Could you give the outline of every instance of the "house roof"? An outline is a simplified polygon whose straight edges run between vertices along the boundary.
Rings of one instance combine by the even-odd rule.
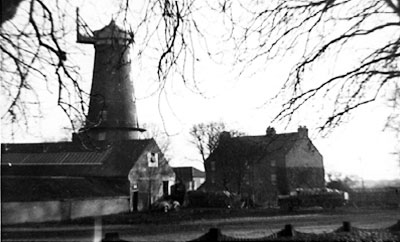
[[[194,177],[195,178],[205,178],[205,172],[199,170],[193,167],[174,167],[173,170],[175,173],[177,178],[179,178],[183,181],[192,181]]]
[[[255,146],[259,148],[263,148],[266,152],[286,152],[290,150],[293,146],[300,138],[298,133],[283,133],[281,134],[257,136],[246,136],[236,137],[232,138],[233,142],[237,142],[242,145],[251,146]]]
[[[23,177],[19,176],[13,177],[1,177],[1,202],[16,202],[39,201],[51,201],[55,200],[89,198],[108,197],[127,196],[129,191],[129,186],[125,179],[90,178],[76,177]]]
[[[288,153],[299,139],[303,139],[296,131],[295,133],[286,133],[269,135],[255,136],[226,137],[221,137],[219,146],[217,148],[210,156],[208,159],[214,159],[214,156],[219,155],[233,155],[233,152],[237,157],[237,153],[238,154],[254,159],[260,159],[266,156],[273,157],[282,156]]]
[[[28,176],[107,176],[120,176],[127,177],[130,169],[145,150],[151,142],[156,142],[152,139],[146,139],[144,140],[128,140],[111,142],[98,142],[94,145],[89,146],[78,142],[45,143],[27,144],[2,144],[1,164],[2,166],[1,175]]]

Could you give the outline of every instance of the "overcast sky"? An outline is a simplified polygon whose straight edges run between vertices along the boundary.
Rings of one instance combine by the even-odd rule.
[[[147,74],[156,71],[145,63],[140,63],[140,67],[133,66],[132,78],[135,86],[139,123],[152,123],[158,125],[167,131],[172,141],[171,154],[171,166],[194,166],[203,170],[200,156],[190,142],[189,129],[193,124],[204,122],[219,121],[225,122],[229,128],[236,129],[252,135],[264,135],[267,127],[271,125],[275,127],[278,133],[296,132],[299,125],[306,125],[309,129],[310,138],[323,156],[326,172],[339,172],[349,175],[355,175],[368,179],[394,179],[400,177],[400,173],[398,157],[390,154],[396,150],[397,140],[394,133],[384,129],[387,116],[390,110],[383,100],[357,110],[349,120],[326,137],[322,137],[317,131],[317,125],[322,124],[321,115],[325,112],[323,99],[318,100],[301,110],[288,126],[286,122],[270,123],[279,110],[282,104],[279,100],[272,102],[268,102],[278,91],[287,75],[290,59],[283,59],[272,62],[267,65],[261,63],[251,71],[239,77],[236,70],[230,65],[229,52],[225,55],[226,61],[217,63],[209,60],[200,60],[197,68],[198,72],[196,77],[199,89],[204,95],[195,94],[181,82],[169,82],[165,92],[161,95],[150,95],[155,89],[155,83],[150,80],[152,75]],[[56,96],[43,95],[45,113],[42,119],[35,126],[34,135],[22,133],[15,137],[14,142],[39,142],[43,140],[56,140],[66,136],[68,132],[63,131],[63,127],[67,126],[68,122],[61,110],[54,105]],[[94,31],[109,23],[115,7],[103,7],[109,5],[81,5],[81,14]],[[83,54],[77,54],[73,56],[81,65],[81,71],[86,89],[90,88],[94,52],[92,45],[82,45]],[[322,66],[320,71],[314,75],[323,78],[329,68],[340,64],[327,61],[326,66]],[[2,136],[5,142],[11,141],[6,137]]]

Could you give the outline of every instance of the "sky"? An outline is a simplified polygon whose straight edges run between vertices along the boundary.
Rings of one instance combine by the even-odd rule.
[[[241,76],[237,76],[237,70],[229,64],[230,53],[227,53],[224,62],[201,61],[196,68],[198,88],[204,95],[196,94],[180,81],[174,81],[167,84],[166,92],[160,95],[149,95],[156,87],[154,82],[149,81],[152,77],[148,73],[154,71],[144,63],[134,62],[132,77],[135,89],[135,94],[139,120],[141,124],[149,123],[157,125],[167,132],[171,141],[170,162],[171,166],[193,166],[203,170],[201,158],[191,141],[189,130],[192,125],[203,122],[222,121],[231,129],[236,129],[251,135],[264,135],[268,126],[275,126],[277,133],[296,132],[299,125],[306,125],[313,143],[324,157],[325,173],[336,172],[348,175],[353,175],[365,179],[400,179],[400,165],[397,157],[392,154],[396,149],[398,142],[395,134],[389,130],[384,129],[387,116],[390,111],[384,98],[372,104],[359,109],[343,124],[326,136],[322,136],[316,129],[321,122],[321,117],[324,113],[324,99],[316,100],[297,114],[291,123],[281,122],[270,123],[280,109],[282,104],[279,99],[271,102],[267,102],[278,92],[284,81],[292,60],[288,59],[281,59],[255,67],[254,71]],[[34,142],[62,140],[71,133],[63,128],[68,126],[68,120],[59,108],[54,104],[56,97],[43,91],[43,117],[34,123],[34,131],[27,133],[22,131],[12,140],[2,135],[3,142]],[[109,23],[115,7],[109,8],[103,7],[109,5],[105,4],[87,5],[81,6],[80,12],[94,31]],[[83,52],[72,57],[79,63],[84,87],[89,91],[91,80],[94,50],[92,45],[79,46]],[[326,70],[329,63],[314,74],[319,77],[329,74]],[[336,68],[340,68],[340,64],[335,63]],[[93,17],[89,12],[97,13]]]

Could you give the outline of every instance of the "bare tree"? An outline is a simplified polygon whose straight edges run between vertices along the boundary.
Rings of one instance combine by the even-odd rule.
[[[297,59],[287,78],[286,82],[277,96],[289,95],[275,120],[290,120],[295,113],[311,101],[324,100],[325,110],[328,106],[331,111],[324,119],[319,128],[323,131],[328,131],[341,123],[345,117],[360,107],[379,99],[388,99],[387,90],[393,89],[399,81],[400,40],[399,36],[400,24],[400,2],[391,0],[296,0],[254,1],[246,4],[235,1],[223,0],[218,9],[231,24],[231,37],[234,41],[237,52],[236,64],[242,65],[243,71],[257,63],[266,63],[284,56],[289,56]],[[354,59],[354,65],[337,68],[324,65],[324,63],[344,63],[349,59]],[[312,73],[317,73],[321,67],[325,69],[323,75],[310,81]],[[368,47],[363,43],[369,43]]]
[[[2,97],[4,101],[1,114],[3,123],[20,123],[36,116],[40,116],[41,106],[41,89],[48,89],[51,94],[53,88],[57,89],[57,104],[67,115],[74,127],[74,120],[79,119],[83,120],[87,110],[88,90],[83,89],[78,65],[70,57],[77,48],[75,44],[76,39],[71,37],[75,31],[75,8],[79,4],[71,1],[26,0],[21,1],[3,0],[0,39],[1,58],[0,67]],[[175,1],[163,0],[145,1],[144,6],[139,12],[134,10],[130,0],[121,0],[115,3],[120,8],[112,17],[120,21],[134,38],[137,59],[146,60],[152,64],[154,80],[159,85],[155,93],[160,92],[164,89],[167,79],[172,79],[172,75],[180,76],[188,87],[194,87],[186,76],[194,76],[195,51],[193,38],[199,39],[203,38],[195,16],[196,8],[193,7],[193,0]],[[33,115],[29,115],[33,104],[39,110]],[[38,84],[43,84],[44,88],[38,88]],[[89,13],[80,13],[84,16]]]
[[[396,85],[391,98],[389,100],[389,104],[391,109],[392,107],[392,112],[390,116],[388,117],[386,126],[391,129],[396,131],[399,137],[400,135],[400,107],[400,84]]]
[[[196,147],[200,154],[204,163],[209,155],[218,147],[220,136],[222,132],[226,131],[225,123],[221,122],[211,122],[209,123],[202,123],[194,125],[190,130],[190,134],[193,138],[192,142]],[[229,133],[233,137],[244,135],[244,133],[236,130],[230,130]]]
[[[391,98],[389,100],[389,104],[392,109],[392,113],[391,114],[388,118],[387,120],[386,127],[387,128],[394,131],[398,135],[396,136],[399,140],[400,138],[400,90],[400,86],[396,85]],[[398,157],[399,166],[400,164],[400,143],[398,143],[396,149],[397,147],[397,151],[396,151],[392,154]]]
[[[60,5],[60,3],[50,4],[40,0],[22,1],[7,1],[3,2],[0,36],[1,61],[0,66],[2,95],[6,102],[2,108],[2,121],[16,123],[23,120],[27,123],[27,116],[33,105],[37,107],[40,115],[40,93],[37,89],[46,88],[50,91],[55,86],[58,93],[57,104],[67,114],[71,121],[79,117],[79,113],[84,113],[85,107],[85,92],[80,88],[78,69],[74,64],[68,61],[65,45],[67,30],[63,23],[66,17],[62,10],[65,5]],[[43,86],[38,87],[41,83]]]
[[[256,1],[243,3],[236,1],[225,0],[201,4],[192,0],[175,1],[163,0],[148,1],[140,12],[131,11],[133,7],[129,0],[120,0],[120,9],[114,16],[122,21],[126,29],[130,29],[135,41],[136,57],[141,60],[147,58],[153,65],[154,78],[158,84],[157,93],[164,89],[168,80],[172,82],[179,80],[196,91],[196,64],[201,51],[206,57],[215,54],[209,51],[207,41],[209,37],[204,30],[208,23],[204,13],[198,14],[202,10],[214,10],[223,20],[228,31],[225,36],[227,42],[233,41],[236,55],[236,63],[244,71],[257,64],[264,63],[289,55],[297,60],[289,74],[283,87],[276,97],[290,95],[274,120],[291,119],[294,114],[308,103],[324,98],[324,103],[331,111],[320,126],[320,131],[325,131],[338,125],[353,111],[378,99],[388,99],[386,92],[398,84],[400,73],[398,64],[400,42],[398,32],[400,25],[400,7],[398,1],[387,0],[276,0],[265,2]],[[34,80],[44,80],[45,85],[56,85],[58,92],[57,103],[72,120],[85,115],[87,94],[81,87],[80,78],[76,64],[69,61],[71,41],[64,37],[69,31],[64,24],[74,18],[59,1],[37,0],[13,1],[3,0],[0,38],[1,54],[0,73],[2,77],[2,93],[7,99],[1,119],[12,123],[19,121],[29,109],[27,105],[40,105],[37,91],[33,84]],[[333,67],[322,66],[327,69],[326,74],[316,80],[308,81],[312,73],[316,72],[326,60],[332,60],[336,63],[343,63],[347,52],[355,56],[356,64],[337,70]],[[371,39],[375,40],[372,46],[362,46],[363,41]],[[72,2],[66,0],[64,4],[74,8]],[[133,22],[132,15],[137,15]],[[392,120],[399,116],[393,115]]]
[[[343,174],[337,173],[328,173],[327,176],[328,176],[328,180],[326,186],[328,188],[335,189],[347,192],[351,192],[353,187],[354,188],[357,184],[357,180],[360,180],[360,178],[352,176],[344,176]]]
[[[146,130],[146,131],[142,133],[142,137],[145,138],[153,138],[157,143],[159,147],[165,156],[170,159],[171,154],[169,151],[171,144],[170,136],[162,129],[157,126],[156,124],[150,123],[146,123],[141,126]]]
[[[13,18],[15,15],[17,11],[19,4],[24,0],[16,0],[12,1],[8,0],[3,0],[2,3],[2,8],[0,24],[1,25],[6,21]]]

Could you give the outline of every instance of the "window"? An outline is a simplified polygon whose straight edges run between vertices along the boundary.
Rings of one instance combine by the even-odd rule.
[[[158,167],[158,153],[150,152],[147,154],[148,166],[151,167]]]
[[[106,136],[106,133],[104,132],[100,132],[98,135],[98,140],[105,140]]]
[[[210,163],[211,167],[211,171],[215,171],[216,169],[215,165],[215,161],[211,161]]]
[[[271,174],[271,182],[274,186],[275,184],[276,186],[277,180],[276,174]]]
[[[271,160],[271,165],[270,163],[271,167],[275,167],[276,165],[276,160]]]
[[[249,170],[250,168],[249,162],[246,160],[245,159],[244,165],[245,169]]]
[[[103,121],[107,121],[107,111],[106,110],[102,110],[101,113],[101,117]]]
[[[163,183],[163,194],[164,196],[168,196],[169,194],[169,181],[163,181],[162,185]]]
[[[211,179],[211,183],[214,184],[215,183],[215,179],[214,176],[211,176],[210,179]]]

